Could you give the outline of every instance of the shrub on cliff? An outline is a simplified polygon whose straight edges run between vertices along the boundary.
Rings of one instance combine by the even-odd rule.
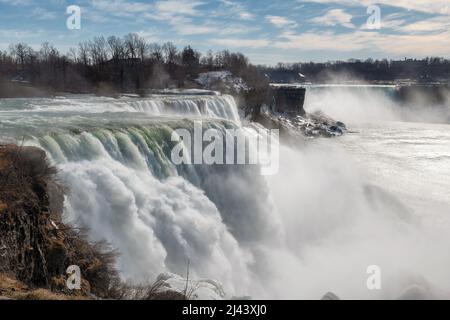
[[[103,243],[91,244],[82,232],[64,224],[61,220],[65,190],[60,185],[56,179],[56,169],[50,166],[43,150],[32,147],[19,147],[11,145],[0,146],[0,272],[12,275],[29,286],[47,288],[69,294],[75,294],[66,288],[66,268],[71,265],[78,265],[81,271],[82,281],[82,290],[75,293],[84,295],[93,294],[100,297],[109,297],[112,289],[120,279],[114,267],[116,254]]]

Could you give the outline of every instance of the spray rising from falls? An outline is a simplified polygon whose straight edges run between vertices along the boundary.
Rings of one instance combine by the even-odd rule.
[[[307,93],[305,108],[308,112],[320,110],[333,117],[351,124],[366,123],[376,121],[397,121],[441,123],[450,123],[450,91],[446,90],[441,93],[441,101],[437,102],[432,99],[433,95],[427,96],[420,95],[420,91],[414,94],[405,102],[400,93],[398,87],[394,86],[354,85],[356,86],[321,86],[308,88]],[[414,93],[414,88],[410,90]]]

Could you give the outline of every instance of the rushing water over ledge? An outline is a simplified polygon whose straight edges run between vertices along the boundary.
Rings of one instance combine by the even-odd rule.
[[[27,100],[13,99],[2,101],[2,118],[0,126],[3,137],[43,148],[58,167],[60,178],[70,191],[66,203],[66,219],[78,226],[88,228],[90,237],[94,240],[105,239],[120,252],[119,267],[124,278],[137,282],[151,281],[160,273],[166,271],[183,274],[189,260],[192,276],[219,279],[230,292],[248,292],[252,276],[251,265],[254,261],[252,244],[257,242],[277,228],[268,203],[267,187],[257,166],[225,166],[191,165],[175,166],[171,161],[171,151],[175,144],[171,139],[172,132],[180,128],[193,131],[194,121],[202,121],[204,129],[214,129],[224,132],[228,129],[241,127],[236,105],[232,96],[203,96],[187,97],[159,96],[147,99],[135,98],[112,99],[108,98],[84,97]]]

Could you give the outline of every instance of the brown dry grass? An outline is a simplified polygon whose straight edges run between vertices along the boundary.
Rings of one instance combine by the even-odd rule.
[[[31,147],[21,147],[13,145],[0,145],[0,158],[2,166],[0,170],[0,215],[5,217],[0,223],[0,243],[7,244],[6,256],[0,260],[0,272],[7,272],[34,289],[28,288],[30,295],[22,296],[30,300],[41,296],[45,299],[47,288],[62,295],[77,296],[90,297],[91,293],[102,298],[110,297],[110,290],[114,283],[118,282],[118,275],[115,269],[116,253],[103,243],[90,243],[84,233],[62,223],[61,219],[64,197],[64,188],[59,186],[56,176],[56,169],[48,164],[45,151]],[[65,285],[65,271],[68,266],[73,264],[78,265],[82,273],[82,289],[78,292],[68,291]],[[15,245],[21,231],[25,230],[24,240]],[[44,288],[44,291],[36,291],[34,286]],[[28,239],[39,239],[34,242]]]
[[[6,208],[7,210],[7,205],[0,200],[0,215]]]
[[[31,288],[23,283],[8,275],[0,273],[0,296],[15,300],[77,300],[86,299],[86,297],[70,296],[62,294],[54,293],[49,290],[45,289],[37,289]]]
[[[4,159],[2,159],[0,158],[0,170],[4,170],[9,164],[9,162]],[[1,152],[0,154],[0,157],[2,156]]]

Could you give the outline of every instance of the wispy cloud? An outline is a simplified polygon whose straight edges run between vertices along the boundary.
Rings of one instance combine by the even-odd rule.
[[[14,6],[25,6],[33,4],[35,2],[32,0],[0,0],[0,3],[2,3]]]
[[[79,0],[75,1],[63,0],[0,0],[1,42],[29,41],[38,43],[49,41],[62,48],[66,46],[77,46],[78,42],[86,40],[98,35],[121,35],[131,32],[137,32],[150,41],[171,41],[181,46],[189,44],[204,52],[210,49],[236,48],[244,53],[264,60],[273,59],[273,63],[284,60],[327,59],[361,57],[389,57],[399,56],[418,57],[426,55],[450,56],[449,48],[450,38],[450,0],[279,0],[244,1],[240,0]],[[67,5],[78,3],[82,8],[82,29],[78,31],[62,31],[65,24],[65,9]],[[369,30],[366,25],[367,7],[375,3],[381,7],[381,30]],[[36,29],[43,30],[45,33],[29,32]]]
[[[297,26],[297,23],[296,22],[285,17],[281,16],[268,15],[266,18],[270,23],[279,28],[289,27],[293,27]]]
[[[93,9],[97,10],[102,13],[114,16],[123,17],[129,17],[138,16],[148,11],[152,10],[153,6],[151,4],[124,0],[92,0],[91,4]]]
[[[416,34],[418,33],[441,32],[450,30],[450,17],[446,16],[440,16],[423,20],[408,24],[403,24],[396,29],[403,32]],[[450,47],[450,40],[448,44]]]
[[[13,39],[18,42],[20,41],[24,41],[26,39],[35,39],[45,34],[44,30],[39,29],[35,30],[10,29],[1,29],[0,32],[0,38],[5,39]]]
[[[226,39],[211,39],[210,43],[223,46],[225,47],[236,48],[262,48],[266,47],[270,45],[270,41],[266,39],[250,39],[232,38],[228,38]]]
[[[394,30],[398,30],[399,28],[407,23],[407,18],[405,13],[400,13],[395,13],[389,14],[387,15],[382,17],[381,26],[382,29]],[[369,29],[366,23],[364,23],[361,27],[361,29],[365,30]]]
[[[197,24],[189,20],[179,19],[180,23],[172,23],[172,29],[176,32],[181,35],[208,35],[217,36],[238,35],[245,34],[257,30],[257,27],[251,27],[245,26],[238,24],[225,24],[214,21],[207,21],[201,24]]]
[[[156,13],[164,17],[170,17],[175,15],[180,16],[180,15],[185,16],[196,16],[200,14],[200,11],[196,8],[204,3],[203,2],[183,0],[165,0],[161,1],[156,1],[155,6]]]
[[[341,25],[348,28],[355,28],[355,26],[352,22],[352,20],[353,16],[350,14],[341,9],[333,9],[328,11],[325,15],[317,17],[314,18],[309,20],[311,22],[317,24],[328,26],[332,26]]]
[[[209,19],[208,15],[205,16],[204,12],[199,9],[206,2],[199,1],[177,0],[162,0],[156,2],[151,10],[145,14],[146,18],[158,21],[162,21],[170,26],[175,33],[182,36],[205,35],[211,34],[218,36],[247,33],[255,27],[249,27],[234,23],[218,21],[214,19]],[[241,20],[250,20],[253,18],[251,14],[243,10],[241,5],[227,1],[224,5],[231,6],[234,10],[239,9],[233,12],[244,18]]]
[[[255,19],[255,15],[253,13],[249,12],[247,8],[242,4],[236,1],[226,0],[220,0],[220,1],[224,6],[226,9],[226,15],[233,16],[240,19],[245,20],[253,20]]]
[[[39,20],[52,20],[56,18],[57,16],[56,12],[47,10],[47,9],[41,7],[37,7],[33,9],[31,16],[34,17]]]
[[[314,3],[331,4],[335,4],[345,6],[360,6],[367,7],[371,5],[384,5],[411,10],[415,10],[423,12],[438,14],[450,14],[450,4],[448,0],[398,0],[394,1],[388,0],[305,0],[297,0],[297,2],[302,3],[307,2]]]
[[[369,32],[357,30],[349,33],[323,32],[314,33],[310,32],[299,34],[288,32],[284,33],[280,40],[274,43],[275,47],[281,49],[291,49],[311,51],[347,52],[355,54],[359,51],[364,50],[369,50],[374,53],[381,54],[387,57],[392,56],[409,56],[413,52],[419,56],[450,56],[450,47],[447,42],[450,38],[450,31],[437,34],[422,35],[402,34],[381,34],[377,32]],[[448,40],[442,41],[444,39]]]
[[[146,41],[151,42],[160,42],[164,41],[160,38],[158,31],[154,30],[141,30],[137,32],[138,35],[146,40]]]
[[[244,12],[239,12],[239,18],[243,20],[252,20],[256,17],[251,13],[247,12],[243,11]]]
[[[293,49],[308,50],[312,51],[317,50],[324,50],[344,52],[360,50],[364,49],[366,46],[368,41],[367,37],[361,37],[367,35],[359,32],[343,34],[339,34],[329,31],[327,32],[308,32],[299,34],[291,32],[287,32],[283,33],[279,40],[274,43],[274,47],[281,49]]]

